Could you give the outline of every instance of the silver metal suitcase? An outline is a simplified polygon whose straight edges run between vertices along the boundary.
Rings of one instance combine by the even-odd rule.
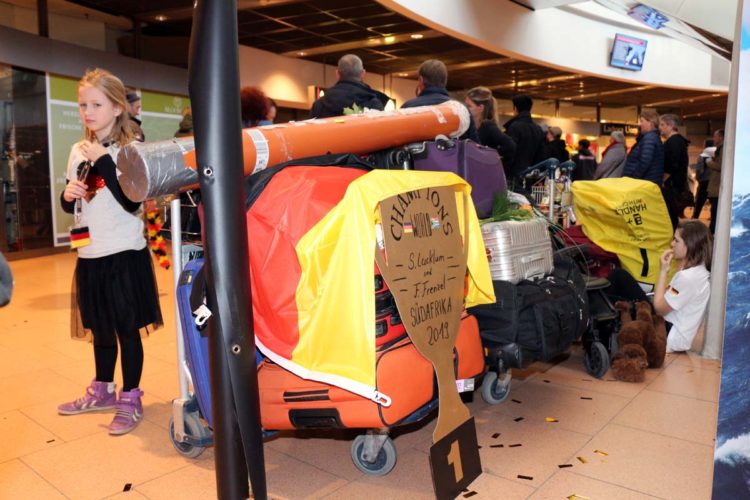
[[[543,219],[535,219],[526,221],[513,221],[493,222],[482,225],[481,227],[492,279],[507,281],[515,284],[524,279],[531,279],[544,276],[552,272],[553,268],[553,254],[551,241],[547,226],[547,221]]]

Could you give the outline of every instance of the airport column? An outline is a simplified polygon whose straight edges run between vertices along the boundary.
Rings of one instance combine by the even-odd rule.
[[[262,435],[261,430],[250,290],[247,231],[245,222],[238,60],[237,7],[235,0],[196,0],[190,46],[189,69],[189,91],[192,104],[197,165],[204,210],[204,241],[208,306],[214,314],[209,321],[209,348],[214,430],[217,495],[220,499],[248,498],[248,476],[255,499],[267,498]]]

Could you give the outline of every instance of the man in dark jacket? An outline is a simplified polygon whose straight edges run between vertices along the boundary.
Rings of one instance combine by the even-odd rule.
[[[354,104],[361,108],[366,108],[378,110],[383,110],[389,99],[387,95],[372,88],[362,81],[365,73],[362,61],[359,57],[353,54],[346,54],[339,59],[336,73],[338,81],[334,86],[326,90],[324,95],[314,102],[310,114],[310,118],[323,118],[344,115],[344,108],[352,108]]]
[[[596,157],[590,150],[590,141],[586,139],[581,139],[578,143],[578,151],[574,154],[572,159],[576,165],[573,175],[574,180],[593,180],[597,166]]]
[[[513,180],[516,185],[520,185],[521,180],[519,174],[528,167],[545,160],[545,135],[541,127],[533,121],[530,114],[533,104],[532,98],[524,95],[512,97],[514,116],[504,124],[507,134],[516,142],[516,153],[513,162],[506,172],[506,177]]]
[[[441,60],[432,59],[423,62],[418,71],[418,82],[416,91],[417,96],[405,102],[400,108],[409,108],[414,107],[440,104],[451,99],[446,87],[448,74],[445,64]],[[480,142],[476,126],[470,117],[468,130],[459,139],[470,139],[478,143]]]
[[[689,140],[679,134],[678,127],[680,120],[678,116],[673,114],[660,115],[659,126],[659,132],[664,141],[664,171],[665,177],[663,193],[673,226],[676,228],[679,218],[683,216],[685,207],[693,204],[692,194],[689,190],[687,176],[689,162],[688,151]]]

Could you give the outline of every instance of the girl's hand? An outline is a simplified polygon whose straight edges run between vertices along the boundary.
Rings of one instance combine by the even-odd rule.
[[[107,153],[107,151],[101,144],[93,142],[87,141],[83,141],[80,147],[80,149],[85,158],[95,163],[99,158]]]
[[[674,251],[672,250],[666,250],[661,256],[660,260],[661,264],[661,269],[662,271],[666,271],[668,270],[674,255]]]
[[[71,180],[66,186],[63,195],[65,201],[70,202],[85,196],[88,188],[87,185],[80,181],[76,180]]]

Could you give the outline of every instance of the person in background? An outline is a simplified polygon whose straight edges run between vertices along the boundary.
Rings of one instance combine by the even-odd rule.
[[[192,111],[190,107],[186,107],[182,112],[183,117],[179,125],[179,130],[175,133],[175,137],[193,136],[193,128]]]
[[[545,134],[540,127],[531,119],[531,110],[533,106],[533,101],[529,96],[519,95],[512,98],[514,117],[507,121],[504,125],[506,132],[514,141],[516,145],[516,152],[513,162],[506,171],[509,185],[519,186],[523,183],[520,175],[526,168],[545,160]]]
[[[664,147],[660,139],[658,130],[659,116],[654,110],[644,109],[640,116],[640,132],[635,144],[628,155],[622,176],[651,181],[661,187],[663,182],[664,164]]]
[[[719,129],[713,133],[713,140],[716,147],[716,150],[713,158],[707,158],[705,163],[707,168],[711,171],[711,176],[708,184],[707,191],[708,200],[711,204],[711,209],[710,232],[714,235],[716,226],[718,209],[718,201],[721,179],[721,171],[723,159],[723,151],[724,129]]]
[[[128,113],[125,88],[119,78],[102,69],[87,71],[77,85],[79,113],[84,126],[84,139],[72,146],[67,169],[67,184],[61,196],[61,204],[64,211],[78,214],[77,227],[88,229],[88,243],[78,239],[73,301],[78,310],[73,323],[72,336],[79,339],[93,338],[93,349],[96,375],[82,397],[57,406],[60,415],[75,415],[87,412],[115,410],[115,415],[109,427],[109,434],[118,435],[132,431],[143,418],[142,391],[139,387],[144,361],[141,335],[163,324],[153,266],[146,241],[140,203],[131,202],[124,194],[117,180],[115,160],[120,149],[134,139]],[[115,390],[114,375],[120,341],[123,387],[118,396]],[[88,162],[93,163],[87,176],[82,171]]]
[[[130,118],[134,139],[140,142],[145,142],[145,135],[142,129],[142,121],[137,117],[140,116],[142,107],[141,96],[134,92],[127,92],[126,96],[128,112]]]
[[[447,85],[448,73],[447,68],[442,61],[435,59],[431,59],[423,62],[420,66],[418,72],[418,80],[415,92],[417,96],[403,103],[402,108],[407,108],[441,104],[452,99],[447,90]],[[469,139],[475,142],[480,143],[477,127],[474,120],[470,120],[468,129],[459,139]]]
[[[558,159],[561,163],[570,159],[570,155],[566,147],[565,141],[561,138],[562,134],[562,128],[555,126],[549,126],[546,133],[546,145],[547,157]]]
[[[362,109],[383,110],[389,99],[387,95],[372,88],[364,82],[365,71],[362,60],[354,54],[346,54],[339,59],[336,71],[337,81],[335,85],[325,91],[325,94],[314,102],[310,114],[310,118],[324,118],[344,115],[344,108],[352,108],[355,104]]]
[[[10,302],[14,283],[12,273],[7,261],[1,251],[0,253],[0,308],[6,305]]]
[[[704,142],[704,149],[700,154],[696,163],[696,174],[698,185],[692,217],[694,219],[699,219],[704,205],[708,197],[708,186],[711,175],[711,170],[706,165],[706,159],[714,157],[716,148],[713,139],[706,139]]]
[[[680,120],[678,116],[673,114],[660,115],[659,122],[659,132],[664,141],[664,175],[663,194],[669,213],[673,228],[676,228],[679,218],[684,216],[684,209],[689,205],[693,204],[692,195],[688,187],[688,146],[690,141],[681,135],[678,130]]]
[[[240,95],[241,105],[241,112],[242,128],[247,128],[259,126],[260,122],[266,118],[269,108],[269,101],[266,95],[260,88],[252,86],[241,87]]]
[[[273,124],[277,113],[277,107],[276,103],[272,98],[268,98],[268,111],[264,119],[259,122],[259,126],[269,125]]]
[[[627,157],[627,153],[625,143],[625,137],[622,131],[613,131],[610,136],[610,143],[604,151],[602,155],[602,160],[596,169],[594,176],[594,180],[605,178],[612,178],[621,177],[623,172]]]
[[[491,147],[497,150],[503,161],[503,165],[512,163],[515,153],[516,146],[512,139],[501,131],[498,125],[496,100],[491,91],[485,87],[475,87],[468,91],[465,103],[469,110],[474,123],[478,129],[479,143],[485,146]]]
[[[593,180],[594,178],[597,167],[596,157],[590,150],[590,141],[586,139],[580,139],[578,143],[578,151],[574,154],[572,159],[576,165],[573,175],[574,180]]]

